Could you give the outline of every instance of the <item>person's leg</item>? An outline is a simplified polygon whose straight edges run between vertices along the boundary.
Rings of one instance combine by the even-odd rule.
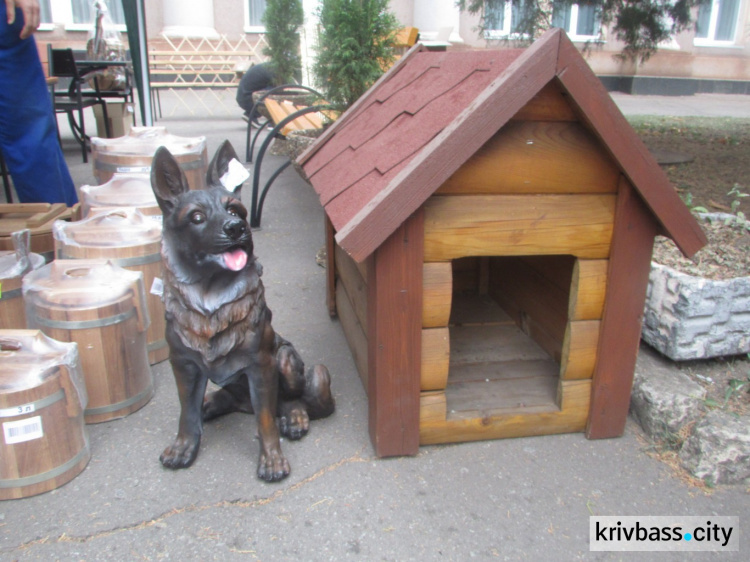
[[[25,203],[33,202],[64,203],[70,206],[78,200],[73,182],[58,141],[54,112],[35,42],[32,37],[7,48],[0,48],[0,82],[3,86],[0,90],[0,148],[4,156],[20,202]]]

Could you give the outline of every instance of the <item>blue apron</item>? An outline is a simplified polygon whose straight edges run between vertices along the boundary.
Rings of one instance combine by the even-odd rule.
[[[33,35],[25,40],[19,38],[23,20],[21,11],[16,9],[16,22],[8,27],[5,2],[0,2],[0,147],[21,203],[39,202],[75,204],[78,200],[73,182],[58,141],[55,115]]]

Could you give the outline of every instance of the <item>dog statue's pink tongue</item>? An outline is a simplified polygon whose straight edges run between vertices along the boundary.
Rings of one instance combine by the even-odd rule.
[[[245,266],[247,262],[248,257],[245,251],[238,249],[231,252],[225,252],[223,255],[224,262],[227,268],[233,271],[238,271],[242,270]]]

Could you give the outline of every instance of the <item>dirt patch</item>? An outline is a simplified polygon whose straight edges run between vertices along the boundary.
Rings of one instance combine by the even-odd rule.
[[[733,204],[738,198],[728,194],[737,186],[740,192],[750,193],[750,119],[636,116],[629,119],[646,146],[653,151],[686,155],[692,158],[690,162],[663,166],[670,180],[689,207],[702,207],[711,212],[731,212]],[[750,217],[750,197],[741,198],[738,209]]]
[[[629,120],[651,152],[686,161],[678,164],[666,164],[662,167],[682,198],[692,210],[714,213],[743,214],[750,218],[750,198],[742,195],[750,192],[750,119],[675,117],[636,117]],[[721,279],[750,275],[750,230],[739,221],[732,221],[732,225],[727,225],[723,219],[701,223],[710,243],[691,259],[685,258],[669,239],[658,237],[654,249],[654,260],[690,275]],[[707,389],[707,407],[722,408],[737,414],[750,414],[750,359],[745,355],[708,360],[679,362],[677,367]]]

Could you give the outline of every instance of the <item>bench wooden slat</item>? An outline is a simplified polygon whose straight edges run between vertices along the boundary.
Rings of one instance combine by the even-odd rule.
[[[274,123],[278,124],[290,114],[286,105],[271,99],[265,99],[264,103]],[[300,130],[300,128],[296,126],[294,121],[281,128],[281,134],[286,135],[294,130]]]
[[[311,129],[316,129],[322,127],[322,121],[315,118],[316,114],[314,113],[309,113],[301,116],[296,119],[291,123],[300,130]],[[293,105],[293,103],[285,99],[284,104],[288,116],[308,106]]]
[[[267,98],[264,103],[273,121],[277,124],[290,115],[309,106],[296,105],[287,100],[279,101]],[[286,135],[293,131],[315,129],[319,129],[323,127],[323,120],[320,112],[312,112],[296,118],[282,128],[281,134]],[[327,102],[321,101],[323,105]]]

